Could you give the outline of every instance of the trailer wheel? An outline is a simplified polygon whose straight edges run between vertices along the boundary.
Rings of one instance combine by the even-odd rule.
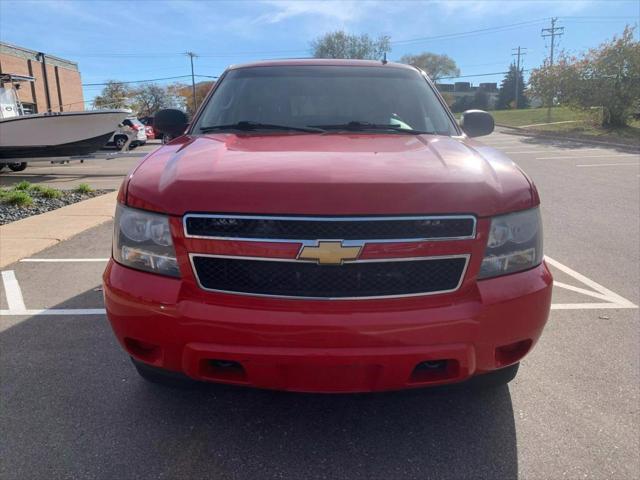
[[[10,170],[14,172],[19,172],[25,170],[27,167],[27,162],[23,162],[21,163],[9,163],[8,165]]]

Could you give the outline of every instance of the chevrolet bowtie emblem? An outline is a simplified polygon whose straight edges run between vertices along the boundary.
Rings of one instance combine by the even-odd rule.
[[[317,246],[303,246],[298,256],[299,260],[311,260],[315,261],[319,264],[326,265],[340,265],[346,260],[353,260],[358,259],[362,246],[344,247],[340,241],[320,241]]]

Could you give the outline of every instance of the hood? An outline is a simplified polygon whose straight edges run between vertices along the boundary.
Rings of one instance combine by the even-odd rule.
[[[131,174],[127,191],[127,203],[132,206],[177,215],[192,212],[271,214],[346,215],[474,213],[480,217],[532,207],[536,200],[532,185],[513,162],[497,151],[472,140],[428,135],[418,136],[391,134],[309,134],[257,135],[215,134],[202,136],[184,136],[150,154]]]

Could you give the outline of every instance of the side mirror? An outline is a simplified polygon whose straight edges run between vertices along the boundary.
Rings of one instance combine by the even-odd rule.
[[[495,124],[492,116],[487,112],[480,110],[466,110],[462,115],[459,124],[463,131],[470,137],[477,137],[487,135],[493,132]]]
[[[154,129],[164,134],[170,135],[173,137],[177,137],[183,134],[189,123],[186,113],[177,109],[164,109],[157,112],[154,116],[153,125],[154,125]]]

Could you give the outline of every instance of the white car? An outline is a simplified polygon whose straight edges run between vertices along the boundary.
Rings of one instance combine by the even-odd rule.
[[[107,145],[113,145],[120,151],[126,144],[128,140],[130,140],[129,147],[131,149],[146,143],[147,137],[145,130],[145,126],[136,117],[128,117],[118,127],[118,128],[110,139]]]

